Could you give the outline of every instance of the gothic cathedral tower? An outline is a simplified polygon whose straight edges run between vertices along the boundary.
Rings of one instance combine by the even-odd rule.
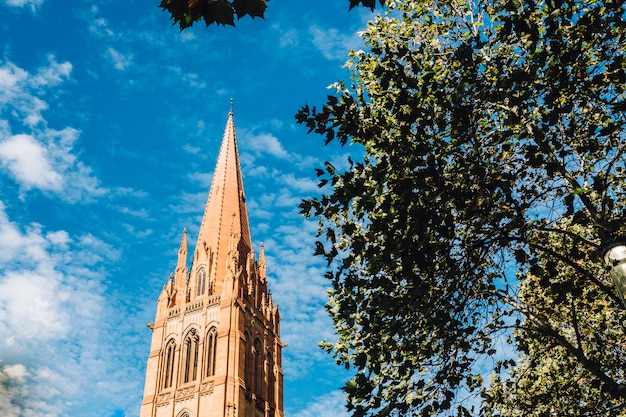
[[[257,261],[252,247],[232,111],[230,111],[190,269],[187,269],[187,234],[183,232],[176,270],[170,277],[158,299],[155,323],[147,325],[152,328],[152,341],[147,367],[144,397],[139,417],[283,417],[283,376],[281,364],[281,350],[284,346],[280,340],[278,306],[274,304],[267,284],[264,251],[261,245]]]

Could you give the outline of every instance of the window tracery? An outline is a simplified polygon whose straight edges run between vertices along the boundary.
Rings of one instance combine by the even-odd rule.
[[[267,377],[268,389],[268,394],[267,399],[272,407],[274,407],[275,387],[274,363],[273,351],[268,349],[267,353],[268,365]]]
[[[199,338],[196,330],[191,328],[184,340],[183,350],[182,375],[182,383],[192,382],[196,379],[198,363],[198,352]]]
[[[198,273],[197,280],[197,291],[196,295],[197,297],[203,295],[204,295],[206,286],[206,270],[203,268],[201,268]]]
[[[216,358],[217,336],[217,329],[213,326],[209,331],[205,340],[205,377],[207,377],[215,375]]]
[[[263,354],[261,341],[257,338],[254,343],[254,353],[253,351],[254,359],[254,390],[257,394],[261,394],[263,391],[263,369],[264,365],[263,360]]]
[[[248,332],[244,330],[244,337],[242,340],[243,358],[243,362],[244,366],[243,373],[244,382],[247,389],[251,389],[251,375],[250,352],[250,345],[249,340],[250,340]]]
[[[170,340],[167,344],[164,353],[163,381],[162,386],[164,389],[172,387],[173,378],[174,366],[174,359],[176,347],[174,340]]]

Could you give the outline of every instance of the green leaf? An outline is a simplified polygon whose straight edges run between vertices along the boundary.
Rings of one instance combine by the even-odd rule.
[[[247,15],[253,18],[257,17],[264,18],[264,13],[267,7],[265,0],[233,0],[232,4],[235,11],[239,19]]]

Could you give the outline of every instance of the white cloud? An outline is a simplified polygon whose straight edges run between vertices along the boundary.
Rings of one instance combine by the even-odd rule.
[[[196,35],[193,32],[189,31],[184,31],[180,33],[180,39],[185,42],[192,41],[196,39]]]
[[[94,35],[99,38],[110,37],[114,36],[114,32],[108,27],[108,21],[101,17],[94,17],[92,18],[88,18],[86,19],[89,24],[89,31]],[[93,6],[91,13],[95,14],[97,11],[97,7]]]
[[[115,69],[122,71],[128,68],[133,62],[133,58],[132,54],[124,54],[111,47],[107,48],[107,55],[111,60],[114,65]]]
[[[319,192],[318,182],[310,177],[296,178],[293,173],[288,173],[277,176],[277,180],[280,184],[285,186],[291,189],[309,194],[315,194]]]
[[[26,126],[35,126],[43,122],[42,112],[48,108],[47,104],[37,96],[43,94],[44,88],[56,86],[69,77],[73,66],[68,62],[58,63],[53,55],[48,55],[48,64],[38,69],[36,73],[32,74],[10,62],[0,63],[0,114],[8,110]]]
[[[177,81],[181,81],[186,83],[193,88],[204,89],[207,85],[205,80],[197,73],[189,72],[185,72],[181,67],[175,66],[177,67],[171,67],[169,68],[176,76]],[[204,122],[199,120],[199,128],[202,130]]]
[[[280,39],[280,46],[283,47],[297,47],[299,44],[299,39],[297,31],[293,29],[289,30],[288,30],[281,34]]]
[[[65,79],[69,78],[73,68],[72,64],[66,61],[67,62],[58,63],[53,55],[48,55],[48,66],[41,67],[32,78],[32,85],[36,87],[49,87],[61,84]]]
[[[0,142],[0,161],[4,168],[8,169],[16,180],[22,184],[25,188],[39,188],[43,190],[60,190],[63,182],[60,174],[52,169],[47,153],[47,150],[30,135],[20,134],[8,138]]]
[[[266,133],[263,133],[251,136],[247,138],[247,149],[254,151],[259,154],[268,154],[281,159],[289,159],[290,155],[283,147],[279,140],[274,135]]]
[[[357,33],[350,35],[343,33],[337,29],[332,28],[328,29],[322,28],[316,25],[309,26],[309,33],[311,36],[311,40],[314,45],[323,55],[327,60],[338,60],[345,61],[348,57],[348,51],[352,49],[358,49],[362,44],[362,40]]]
[[[71,320],[75,319],[71,313],[76,305],[71,302],[92,302],[94,295],[89,293],[90,280],[82,281],[66,274],[72,271],[74,261],[84,262],[85,256],[95,250],[99,253],[113,252],[105,243],[88,235],[79,237],[78,242],[72,242],[68,233],[62,230],[43,233],[39,224],[31,224],[23,233],[18,226],[9,220],[1,200],[0,203],[0,344],[10,344],[16,348],[25,346],[29,340],[44,340],[54,338],[63,338],[69,330]],[[78,250],[68,259],[66,250],[70,243]],[[71,286],[72,281],[76,280],[76,287]],[[78,293],[80,299],[71,299]]]
[[[5,341],[9,337],[13,338],[11,344],[21,346],[29,340],[44,340],[59,337],[64,337],[67,332],[69,324],[69,317],[61,307],[61,303],[65,301],[68,295],[61,292],[58,285],[60,280],[58,275],[51,276],[52,271],[40,271],[24,270],[14,273],[5,273],[0,284],[0,312],[4,315],[10,315],[10,319],[0,324],[0,333],[5,333]]]
[[[350,415],[345,407],[346,401],[344,392],[337,390],[317,398],[312,402],[306,405],[304,409],[297,411],[299,412],[288,414],[292,417],[347,417]]]
[[[41,97],[70,77],[72,66],[69,62],[58,62],[53,55],[47,55],[47,63],[32,73],[9,62],[0,63],[0,120],[5,119],[4,123],[0,123],[0,168],[18,183],[24,198],[24,192],[35,189],[54,194],[69,202],[87,199],[105,194],[106,190],[102,189],[97,178],[93,175],[92,170],[78,159],[74,147],[79,135],[79,130],[69,127],[59,130],[48,128],[43,112],[50,107]],[[7,119],[21,125],[22,132],[14,134],[15,126],[11,127]]]
[[[213,175],[212,171],[211,173],[197,172],[195,172],[188,175],[188,177],[193,181],[198,183],[203,187],[208,190],[211,185]]]
[[[13,365],[9,365],[4,368],[4,372],[9,378],[23,382],[26,376],[27,376],[27,372],[25,366],[21,364],[15,364]]]
[[[36,8],[42,4],[44,0],[5,0],[5,2],[8,6],[19,7],[27,7],[34,11]]]
[[[92,235],[72,236],[64,230],[46,231],[36,223],[22,228],[8,218],[4,204],[0,201],[0,353],[0,414],[4,417],[56,417],[74,415],[93,415],[94,408],[101,415],[110,415],[114,409],[125,409],[136,403],[141,394],[139,366],[129,366],[137,355],[136,348],[132,341],[132,320],[128,320],[134,313],[125,310],[116,299],[107,296],[102,267],[119,257],[119,253],[108,244]],[[92,392],[99,392],[98,398],[93,399]]]
[[[170,205],[170,209],[176,213],[182,214],[191,213],[196,214],[202,211],[206,203],[207,199],[208,192],[206,190],[202,190],[202,191],[195,193],[182,192],[176,199],[177,200],[174,204]]]
[[[17,182],[23,192],[33,189],[54,193],[67,201],[75,201],[105,194],[106,190],[102,189],[97,178],[93,176],[91,169],[78,160],[73,148],[80,132],[70,127],[59,130],[47,128],[43,113],[49,106],[41,97],[52,87],[59,85],[71,75],[72,65],[68,62],[58,62],[53,55],[48,55],[46,64],[31,73],[10,62],[0,63],[0,119],[5,119],[0,125],[0,168]],[[29,131],[12,134],[11,121],[16,125],[21,124],[23,129]]]
[[[281,339],[289,345],[284,351],[283,367],[286,375],[294,379],[304,379],[316,374],[319,366],[326,366],[334,361],[321,350],[316,348],[319,342],[325,339],[332,341],[336,338],[333,333],[331,320],[324,308],[327,298],[327,290],[329,283],[323,276],[325,269],[323,260],[312,256],[315,238],[316,223],[298,217],[282,216],[280,227],[275,224],[259,237],[265,241],[265,249],[268,277],[275,302],[279,303],[281,316]]]
[[[67,201],[73,202],[91,197],[104,195],[107,191],[100,187],[99,181],[93,174],[91,169],[78,160],[73,151],[73,146],[78,137],[79,132],[71,128],[66,128],[60,131],[49,129],[42,132],[37,132],[38,139],[28,134],[20,134],[3,136],[0,131],[0,166],[19,184],[23,191],[35,189],[52,192]]]
[[[189,144],[184,144],[183,146],[183,150],[188,153],[192,154],[196,154],[200,153],[202,149],[200,147],[191,145]]]
[[[46,239],[50,241],[52,244],[66,248],[68,243],[70,242],[69,234],[65,231],[61,230],[60,231],[48,232],[46,235]]]

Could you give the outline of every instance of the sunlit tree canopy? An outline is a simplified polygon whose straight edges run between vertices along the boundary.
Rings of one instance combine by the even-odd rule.
[[[625,233],[626,62],[625,9],[621,1],[387,1],[386,14],[372,20],[363,34],[368,50],[353,52],[347,64],[353,78],[336,84],[334,93],[322,107],[303,106],[296,119],[326,141],[362,146],[365,157],[350,161],[348,170],[337,169],[330,162],[317,171],[326,195],[302,202],[302,213],[320,220],[317,254],[327,258],[331,285],[329,308],[339,339],[324,346],[338,361],[356,372],[345,388],[353,416],[462,415],[560,415],[616,415],[626,410],[624,308],[596,250],[603,239]]]

